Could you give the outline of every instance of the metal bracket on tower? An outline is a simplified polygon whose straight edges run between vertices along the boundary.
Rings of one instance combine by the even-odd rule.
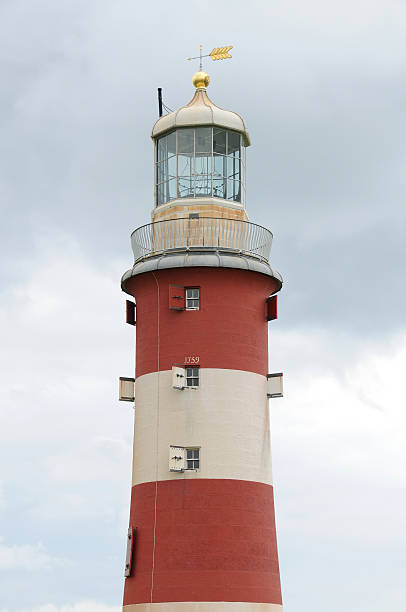
[[[119,400],[124,401],[135,402],[135,378],[121,377],[119,379]]]
[[[132,567],[133,554],[135,539],[135,529],[130,526],[128,530],[127,539],[126,557],[125,566],[125,570],[124,574],[126,578],[131,577]]]
[[[274,398],[283,397],[283,373],[273,373],[267,375],[267,387],[268,385],[267,396],[269,398]]]

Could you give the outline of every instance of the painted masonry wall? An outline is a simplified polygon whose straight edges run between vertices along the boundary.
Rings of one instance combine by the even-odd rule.
[[[228,609],[276,612],[282,610],[275,525],[270,450],[269,414],[266,397],[267,349],[267,324],[265,316],[265,300],[277,287],[272,278],[254,272],[221,268],[175,268],[133,277],[126,286],[136,298],[137,310],[136,399],[134,439],[133,480],[130,522],[137,530],[133,574],[125,580],[124,603],[126,612],[138,610],[198,611]],[[201,466],[198,472],[173,473],[168,470],[168,448],[170,444],[201,447]],[[201,385],[199,389],[176,390],[172,388],[171,365],[185,363],[185,358],[199,356]],[[168,309],[169,284],[200,287],[201,301],[199,311],[175,311]],[[159,322],[159,358],[158,353],[158,318]]]
[[[134,277],[127,282],[126,287],[136,297],[137,309],[136,377],[160,370],[170,370],[174,363],[183,363],[186,355],[199,354],[201,368],[221,368],[255,372],[266,376],[268,364],[267,322],[265,316],[265,300],[277,288],[276,281],[270,277],[255,272],[233,269],[209,268],[178,268],[156,271],[155,275],[160,285],[160,365],[158,369],[157,348],[158,344],[157,287],[153,274],[149,273]],[[168,309],[168,288],[170,284],[186,286],[201,286],[201,306],[199,311],[176,311]]]
[[[199,472],[186,472],[183,478],[226,478],[250,480],[272,484],[270,445],[270,431],[266,381],[264,376],[250,372],[200,368],[200,388],[181,391],[172,388],[172,372],[151,373],[138,378],[136,384],[136,405],[134,439],[133,485],[155,480],[156,474],[156,457],[158,451],[158,480],[179,479],[179,473],[168,472],[168,445],[201,447],[201,463]],[[158,415],[157,404],[158,400],[157,387],[159,383],[159,400],[163,409],[159,411],[159,434],[158,447],[156,433]]]

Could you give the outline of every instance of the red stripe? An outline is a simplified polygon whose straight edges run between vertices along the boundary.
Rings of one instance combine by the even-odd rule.
[[[173,363],[184,363],[185,356],[197,355],[201,366],[207,368],[224,368],[255,372],[263,375],[267,374],[268,355],[266,298],[277,289],[277,282],[270,277],[256,272],[223,268],[176,268],[167,270],[159,270],[154,273],[160,288],[160,370],[171,370]],[[157,286],[152,273],[146,273],[129,279],[125,287],[136,297],[137,311],[137,331],[136,372],[138,376],[158,370],[157,349]],[[169,285],[200,287],[201,302],[199,311],[178,311],[168,308]]]
[[[281,596],[272,486],[248,481],[212,479],[158,481],[156,539],[153,602],[195,601],[223,601],[254,602],[282,604]],[[133,487],[130,517],[130,523],[137,528],[137,541],[133,561],[133,575],[125,580],[124,605],[150,602],[154,527],[155,483],[144,483]]]

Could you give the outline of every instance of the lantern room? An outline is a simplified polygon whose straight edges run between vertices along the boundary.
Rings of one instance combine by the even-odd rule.
[[[234,112],[222,109],[214,104],[207,95],[208,75],[203,72],[197,72],[192,79],[196,89],[194,97],[188,104],[169,114],[160,117],[154,125],[151,136],[154,142],[154,204],[153,219],[166,218],[192,212],[217,216],[230,216],[245,219],[245,149],[250,143],[248,132],[241,116]]]

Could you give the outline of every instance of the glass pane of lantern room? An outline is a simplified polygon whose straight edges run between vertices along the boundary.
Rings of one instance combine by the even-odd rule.
[[[212,131],[212,127],[206,128],[201,127],[195,129],[195,174],[196,178],[195,193],[196,197],[207,195],[211,195],[211,168]]]
[[[223,177],[221,176],[226,176],[226,157],[219,155],[215,155],[213,158],[214,169],[213,170],[213,176],[216,178]]]
[[[165,201],[165,183],[161,183],[161,184],[157,186],[157,205],[163,204]]]
[[[211,175],[206,175],[200,174],[196,176],[196,180],[195,193],[196,197],[198,197],[211,194]]]
[[[226,185],[226,162],[227,158],[222,155],[214,155],[213,160],[213,196],[220,198],[225,198]]]
[[[174,155],[176,155],[176,132],[174,131],[167,135],[167,153],[168,157],[170,157]]]
[[[174,178],[168,181],[168,200],[171,200],[176,198],[177,197],[176,192],[176,179]]]
[[[207,156],[202,154],[196,154],[195,163],[195,169],[196,175],[205,174],[211,174],[211,160],[212,160],[211,156]]]
[[[227,177],[235,180],[239,180],[240,178],[240,161],[238,158],[232,157],[228,157],[227,160]]]
[[[193,192],[193,179],[190,175],[189,177],[185,176],[180,176],[178,179],[178,198],[188,198],[193,197],[194,193]]]
[[[213,152],[218,153],[224,155],[226,154],[226,131],[218,128],[213,128]]]
[[[212,146],[211,147],[212,133],[212,127],[206,128],[200,127],[202,128],[196,128],[195,135],[195,148],[196,154],[201,153],[207,154],[211,154]]]
[[[166,137],[163,137],[158,140],[157,149],[157,161],[163,161],[166,157]]]
[[[226,179],[224,178],[213,178],[213,196],[216,197],[225,199],[226,187]]]
[[[236,201],[240,201],[240,185],[239,181],[228,180],[227,183],[227,199],[229,200]]]
[[[174,178],[176,178],[176,166],[177,168],[176,160],[176,156],[173,156],[168,159],[168,177],[169,179]]]
[[[181,154],[193,155],[194,151],[194,129],[179,129],[177,133],[178,135],[178,153]]]
[[[192,172],[193,170],[192,165],[194,154],[194,129],[181,129],[177,131],[178,145],[178,197],[193,197],[194,193],[193,176]]]
[[[187,176],[191,177],[192,175],[192,162],[193,158],[192,156],[182,155],[178,155],[178,176]]]
[[[163,161],[157,164],[157,183],[161,183],[162,181],[166,180],[166,165],[165,161]]]
[[[231,132],[228,132],[228,155],[232,155],[235,157],[239,158],[240,156],[240,143],[241,137],[239,133],[233,132],[229,131]]]

